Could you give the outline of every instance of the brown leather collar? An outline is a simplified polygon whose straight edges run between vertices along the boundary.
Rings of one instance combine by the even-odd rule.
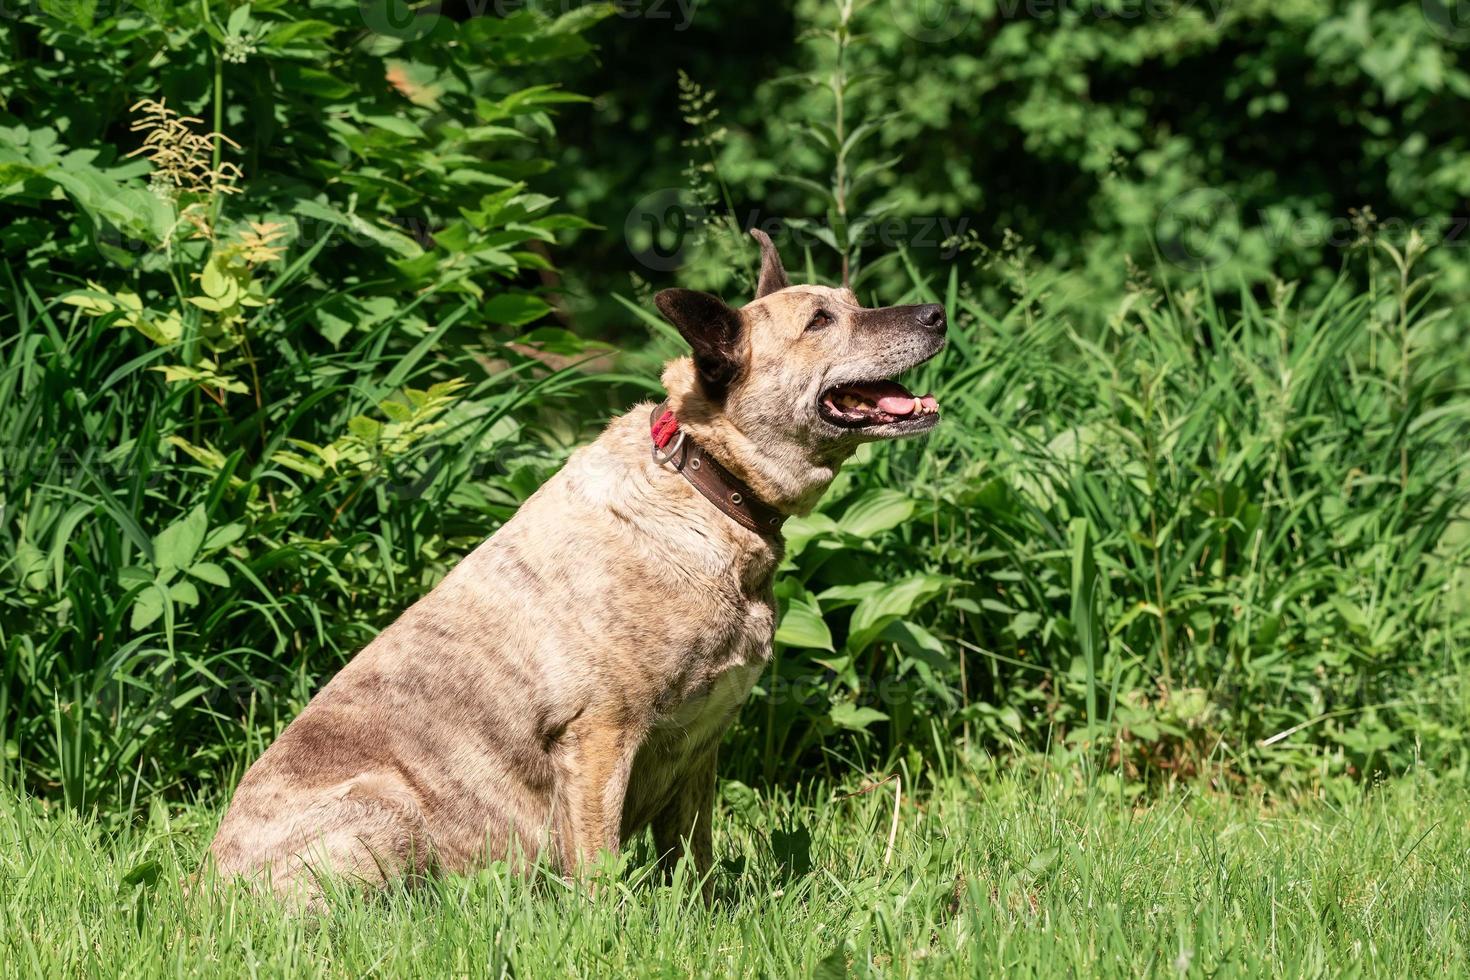
[[[722,512],[747,529],[772,539],[780,540],[780,530],[787,516],[759,499],[749,487],[715,460],[679,427],[667,401],[654,408],[651,421],[652,455],[656,465],[670,465]]]

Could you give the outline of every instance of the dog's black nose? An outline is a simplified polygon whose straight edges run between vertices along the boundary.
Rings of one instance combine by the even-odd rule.
[[[946,316],[944,306],[937,304],[931,304],[918,307],[917,317],[920,324],[925,328],[931,331],[942,334],[946,331]]]

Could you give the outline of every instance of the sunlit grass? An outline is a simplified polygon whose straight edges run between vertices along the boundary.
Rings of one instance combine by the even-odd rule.
[[[496,869],[374,899],[341,894],[320,922],[295,918],[234,891],[185,898],[178,879],[193,870],[217,815],[212,809],[154,810],[145,826],[109,835],[92,822],[7,796],[0,805],[0,975],[519,975],[692,975],[843,976],[1025,972],[1029,975],[1449,975],[1466,969],[1470,794],[1461,782],[1413,775],[1369,788],[1334,781],[1319,795],[1290,802],[1217,796],[1180,788],[1143,807],[1067,774],[1030,767],[1007,776],[963,777],[902,803],[892,856],[884,863],[893,809],[892,783],[857,798],[815,787],[797,795],[763,796],[729,783],[717,819],[717,900],[707,911],[688,875],[657,885],[642,849],[635,849],[607,886],[590,895],[547,876],[527,883]]]

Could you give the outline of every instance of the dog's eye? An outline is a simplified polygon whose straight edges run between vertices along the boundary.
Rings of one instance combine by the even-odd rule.
[[[818,309],[806,327],[807,331],[823,329],[836,321],[832,314],[824,309]]]

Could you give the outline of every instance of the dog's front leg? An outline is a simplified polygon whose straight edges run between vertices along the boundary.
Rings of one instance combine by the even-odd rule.
[[[688,851],[694,871],[701,877],[703,898],[707,905],[713,901],[713,882],[712,813],[716,782],[716,751],[711,751],[703,758],[693,763],[675,788],[673,797],[651,823],[656,851],[666,872],[671,873],[684,851],[684,841],[688,840]]]
[[[623,810],[631,769],[646,728],[619,720],[584,716],[569,725],[558,746],[554,816],[558,851],[563,872],[572,875],[594,859],[599,850],[618,852]]]

